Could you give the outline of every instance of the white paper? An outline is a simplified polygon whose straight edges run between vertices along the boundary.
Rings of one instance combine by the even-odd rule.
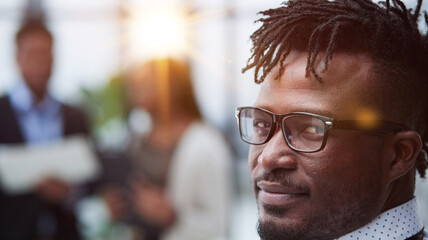
[[[99,164],[93,152],[87,139],[81,136],[74,136],[50,143],[34,145],[4,145],[0,147],[0,181],[4,190],[10,194],[17,194],[29,191],[41,180],[46,177],[56,177],[72,185],[85,182],[96,177],[99,171]]]

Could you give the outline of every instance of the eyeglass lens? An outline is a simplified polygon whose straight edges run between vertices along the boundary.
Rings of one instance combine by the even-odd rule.
[[[324,136],[326,129],[325,123],[320,119],[310,115],[298,114],[284,117],[281,124],[282,126],[284,136],[290,147],[291,147],[297,150],[308,151],[315,151],[321,148],[324,140]],[[272,115],[259,109],[254,109],[251,108],[247,109],[243,109],[240,115],[240,129],[242,137],[245,141],[251,144],[261,144],[267,141],[272,128],[274,124]]]

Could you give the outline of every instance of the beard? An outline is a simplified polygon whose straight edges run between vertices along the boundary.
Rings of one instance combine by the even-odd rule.
[[[309,239],[310,236],[304,232],[298,231],[295,230],[297,229],[282,227],[284,226],[279,226],[271,222],[260,222],[260,220],[259,219],[257,230],[259,235],[262,240],[286,240],[291,239],[298,240]]]
[[[264,212],[278,220],[266,220],[260,219],[257,227],[261,240],[328,240],[336,238],[359,228],[366,224],[376,217],[381,209],[377,209],[376,203],[379,199],[380,189],[378,178],[376,176],[368,185],[373,187],[362,196],[361,192],[353,190],[351,188],[345,189],[339,194],[331,192],[327,195],[331,196],[328,202],[324,202],[320,207],[321,211],[314,211],[308,210],[304,212],[297,218],[286,218],[287,214],[286,210],[276,206],[264,205],[258,207],[262,207]],[[353,200],[352,196],[359,196]]]
[[[364,205],[357,206],[352,209],[348,207],[342,207],[339,209],[330,209],[322,214],[319,215],[307,214],[303,217],[299,219],[293,219],[293,223],[281,225],[274,221],[265,221],[259,220],[257,228],[261,240],[327,240],[336,238],[363,226],[376,216],[373,215],[374,210],[370,202],[365,202]],[[265,211],[269,213],[272,216],[278,216],[282,215],[283,210],[270,206],[271,207],[265,206]]]

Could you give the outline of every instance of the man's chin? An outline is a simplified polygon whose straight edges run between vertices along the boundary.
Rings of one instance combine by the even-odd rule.
[[[306,234],[306,232],[294,224],[290,222],[281,223],[281,222],[273,220],[259,220],[258,227],[257,229],[261,240],[293,240],[297,239],[301,240],[306,239],[310,239]],[[275,219],[278,220],[280,219]]]
[[[273,206],[274,205],[259,204],[259,215],[260,221],[275,223],[279,225],[283,225],[298,226],[302,225],[302,218],[308,215],[308,212],[298,207],[291,209],[289,207]]]
[[[307,240],[320,239],[319,236],[324,236],[323,231],[318,232],[317,230],[316,224],[313,224],[315,219],[311,215],[309,211],[305,211],[302,209],[290,209],[286,207],[281,207],[269,205],[263,205],[259,205],[259,215],[258,230],[261,240]]]
[[[272,206],[259,206],[259,220],[257,229],[261,240],[306,240],[333,239],[346,233],[352,231],[356,227],[350,228],[349,224],[353,225],[354,223],[348,218],[333,218],[333,222],[331,216],[325,215],[314,215],[307,211],[299,212],[290,212],[289,209],[280,208]]]

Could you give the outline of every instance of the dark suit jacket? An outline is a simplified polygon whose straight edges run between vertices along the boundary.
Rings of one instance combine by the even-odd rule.
[[[44,236],[41,236],[36,232],[39,217],[49,215],[50,219],[54,219],[55,223],[53,226],[56,230],[54,236],[47,239],[54,239],[69,240],[79,239],[75,218],[73,213],[61,206],[49,204],[41,199],[34,193],[30,193],[14,196],[9,196],[0,190],[0,240],[23,240],[46,239]],[[13,109],[12,108],[8,96],[0,97],[0,144],[16,144],[25,142]],[[62,104],[63,124],[63,132],[66,137],[75,134],[83,134],[88,135],[89,131],[85,115],[81,110]]]

